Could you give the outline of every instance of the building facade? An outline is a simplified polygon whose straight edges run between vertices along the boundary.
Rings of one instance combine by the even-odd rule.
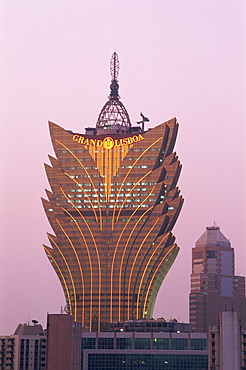
[[[246,369],[246,329],[242,327],[241,322],[240,316],[238,312],[230,311],[224,311],[219,313],[219,322],[217,326],[209,327],[208,336],[209,367],[207,368],[210,370],[221,370],[219,369],[228,370],[241,370]]]
[[[84,370],[134,369],[135,368],[162,370],[163,369],[172,370],[181,369],[194,370],[201,369],[207,370],[208,364],[207,339],[205,333],[160,332],[104,332],[98,333],[93,332],[82,334],[82,361]]]
[[[193,326],[193,330],[201,332],[206,332],[209,326],[218,325],[219,319],[219,313],[223,311],[236,311],[240,313],[242,326],[246,327],[246,309],[245,286],[245,277],[241,276],[235,276],[234,269],[234,251],[229,240],[221,233],[220,228],[216,226],[206,227],[206,230],[196,243],[192,251],[192,263],[191,286],[191,292],[189,297],[190,317],[190,322]]]
[[[48,314],[47,319],[47,347],[46,366],[46,370],[81,370],[81,344],[82,328],[80,323],[74,322],[71,315],[59,314]]]
[[[142,332],[125,332],[119,327],[118,331],[98,332],[91,332],[83,330],[78,323],[73,322],[71,315],[59,314],[57,315],[49,314],[47,324],[47,370],[52,370],[56,369],[63,370],[96,370],[135,369],[156,370],[160,369],[173,370],[179,369],[186,370],[207,370],[208,364],[207,337],[205,333],[199,333],[183,332],[179,330],[175,331],[173,327],[160,327],[158,332],[152,321],[154,331],[146,332],[144,327]],[[187,324],[183,324],[185,328]]]
[[[152,129],[145,130],[144,125],[148,119],[141,114],[142,120],[139,126],[132,126],[127,112],[119,97],[118,73],[119,67],[118,54],[114,53],[111,60],[111,82],[109,99],[101,111],[95,128],[86,128],[85,134],[68,131],[55,124],[50,122],[50,134],[56,157],[50,157],[51,165],[45,165],[51,191],[47,191],[48,200],[43,200],[44,209],[54,232],[48,235],[50,246],[44,246],[45,251],[61,282],[67,302],[67,312],[71,313],[74,319],[91,330],[104,330],[111,322],[143,318],[151,318],[157,294],[163,280],[175,259],[179,250],[171,231],[181,210],[183,200],[177,187],[181,166],[177,156],[173,150],[178,130],[178,124],[175,118],[161,124]]]
[[[5,370],[46,370],[46,333],[40,324],[28,325],[30,324],[19,324],[16,329],[13,335],[7,336],[0,336],[0,369]]]

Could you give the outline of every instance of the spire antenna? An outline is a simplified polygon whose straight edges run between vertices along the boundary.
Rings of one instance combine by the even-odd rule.
[[[110,70],[112,81],[117,80],[119,72],[119,60],[118,56],[116,52],[115,51],[112,55],[110,62]]]
[[[112,55],[110,62],[111,83],[110,86],[110,94],[109,99],[112,100],[117,100],[120,98],[119,93],[119,85],[117,80],[119,72],[119,60],[118,56],[116,52],[115,51]]]

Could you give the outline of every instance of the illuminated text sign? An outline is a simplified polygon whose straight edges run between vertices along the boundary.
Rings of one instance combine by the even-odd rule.
[[[115,139],[115,140],[111,137],[106,137],[102,140],[99,140],[90,138],[86,138],[77,134],[76,134],[74,135],[73,136],[73,141],[75,141],[85,146],[103,147],[108,150],[113,148],[114,147],[124,146],[133,144],[142,140],[144,140],[144,138],[141,134],[119,139]]]

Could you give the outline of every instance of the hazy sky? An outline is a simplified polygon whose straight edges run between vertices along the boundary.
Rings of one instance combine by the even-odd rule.
[[[48,244],[46,233],[50,228],[39,198],[46,197],[44,189],[49,187],[45,174],[43,164],[53,152],[49,136],[47,121],[51,120],[65,128],[83,133],[85,127],[95,125],[99,113],[108,96],[110,80],[109,63],[112,54],[115,49],[120,57],[120,94],[134,124],[139,118],[139,111],[150,118],[149,128],[176,116],[181,126],[175,148],[183,166],[179,184],[185,203],[174,230],[181,251],[162,286],[158,296],[154,313],[155,317],[175,318],[188,323],[188,297],[190,286],[191,260],[191,248],[207,227],[216,222],[225,236],[230,239],[236,254],[236,273],[246,276],[246,103],[246,0],[126,0],[122,1],[104,0],[41,0],[4,0],[0,3],[1,67],[1,191],[0,310],[0,335],[13,333],[17,324],[35,319],[46,326],[46,314],[59,312],[65,302],[60,284],[42,249],[42,244]]]

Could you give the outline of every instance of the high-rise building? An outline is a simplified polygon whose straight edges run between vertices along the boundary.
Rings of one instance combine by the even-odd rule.
[[[190,303],[190,321],[193,325],[193,330],[201,332],[206,332],[209,326],[213,326],[218,325],[219,315],[220,311],[236,311],[240,313],[242,325],[246,328],[246,309],[245,286],[245,277],[241,276],[235,276],[234,267],[234,251],[229,240],[225,237],[217,226],[207,227],[205,231],[195,244],[195,248],[192,249],[192,265]]]
[[[155,300],[161,284],[177,255],[179,249],[171,232],[182,207],[183,200],[176,185],[181,171],[181,166],[177,156],[173,150],[178,130],[178,121],[174,118],[146,131],[144,124],[149,119],[141,113],[142,119],[138,126],[132,126],[128,113],[120,100],[118,79],[119,65],[118,57],[115,52],[112,57],[110,66],[112,78],[109,99],[101,110],[95,128],[85,128],[85,134],[66,130],[54,123],[50,122],[50,134],[56,157],[50,157],[51,165],[45,165],[51,191],[47,191],[48,200],[43,200],[44,209],[54,232],[48,235],[51,247],[44,246],[45,251],[61,282],[67,302],[67,311],[73,315],[74,320],[93,330],[103,330],[110,322],[152,317]]]

